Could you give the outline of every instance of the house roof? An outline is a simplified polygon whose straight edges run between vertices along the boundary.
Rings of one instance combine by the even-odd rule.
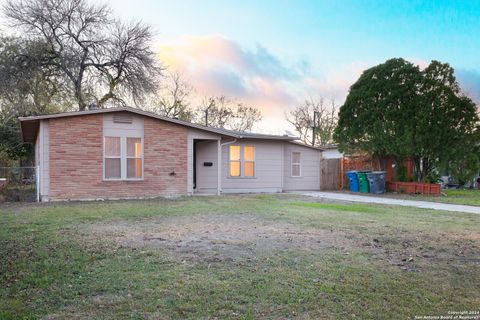
[[[163,116],[150,112],[130,107],[116,107],[114,108],[99,109],[91,110],[79,111],[33,116],[19,118],[21,125],[23,140],[26,142],[35,142],[38,131],[40,120],[69,117],[97,114],[111,113],[116,112],[128,112],[177,124],[221,135],[240,139],[242,138],[257,139],[276,140],[291,141],[299,139],[296,137],[285,135],[273,135],[254,133],[236,131],[209,127],[202,125]]]
[[[302,142],[296,141],[287,141],[292,144],[297,145],[308,148],[314,149],[319,151],[323,151],[326,150],[322,147],[318,147],[306,144]]]
[[[329,145],[324,145],[319,147],[323,149],[323,150],[327,150],[338,149],[338,145],[336,144],[327,144]]]

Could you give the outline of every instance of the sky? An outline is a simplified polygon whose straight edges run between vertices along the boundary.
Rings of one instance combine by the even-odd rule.
[[[289,127],[284,115],[308,97],[323,98],[327,101],[333,99],[339,106],[343,103],[349,88],[358,78],[363,70],[395,57],[401,57],[424,67],[432,60],[439,60],[454,66],[463,91],[480,105],[480,1],[467,0],[451,1],[390,1],[332,0],[318,1],[248,0],[243,1],[179,0],[109,0],[115,14],[126,20],[140,20],[153,26],[156,32],[155,47],[161,60],[169,69],[180,72],[195,88],[197,96],[225,95],[242,101],[261,109],[264,120],[253,129],[262,132],[283,134]]]

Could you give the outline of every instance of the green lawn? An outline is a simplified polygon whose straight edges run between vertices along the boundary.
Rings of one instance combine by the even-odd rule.
[[[476,206],[480,206],[480,190],[446,190],[442,191],[447,195],[438,198],[441,202],[445,202],[459,204],[472,205]],[[437,199],[431,199],[434,201]]]
[[[443,195],[434,197],[430,196],[416,195],[394,195],[404,199],[413,200],[417,200],[439,202],[476,206],[480,206],[480,190],[470,190],[466,189],[464,190],[450,189],[448,190],[442,190]],[[393,194],[387,194],[388,196]]]
[[[274,196],[249,196],[196,197],[173,200],[130,201],[0,206],[0,319],[65,319],[78,318],[101,319],[291,319],[402,319],[426,315],[447,315],[449,311],[480,310],[480,215],[356,204],[316,203],[312,199],[282,195]]]

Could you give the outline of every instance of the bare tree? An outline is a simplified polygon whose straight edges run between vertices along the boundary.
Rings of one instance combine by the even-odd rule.
[[[167,117],[175,118],[187,121],[192,121],[194,115],[193,111],[190,107],[190,98],[193,91],[193,86],[182,78],[182,75],[178,72],[169,72],[166,76],[158,92],[154,94],[151,100],[151,104],[148,108],[148,110]]]
[[[233,111],[230,106],[231,100],[222,95],[218,97],[212,97],[204,98],[201,106],[197,112],[197,122],[202,123],[206,126],[214,127],[219,128],[227,128],[229,122],[233,116]]]
[[[137,102],[146,94],[155,90],[157,76],[162,71],[149,44],[153,37],[151,27],[138,23],[126,24],[114,19],[108,6],[88,3],[86,0],[8,0],[2,9],[11,26],[23,31],[32,39],[45,41],[48,58],[45,64],[59,70],[70,85],[80,110],[84,110],[90,102],[95,102],[103,108],[107,102],[124,104],[127,99]]]
[[[239,131],[250,131],[255,123],[261,120],[262,116],[260,111],[254,107],[245,105],[244,103],[233,100],[223,96],[211,97],[204,99],[202,106],[197,110],[196,117],[196,121],[207,126],[222,128]]]
[[[241,103],[237,103],[236,109],[234,113],[234,116],[230,124],[230,129],[238,131],[250,131],[255,123],[261,121],[262,117],[260,110],[254,107],[246,105],[240,102]]]
[[[323,98],[315,99],[311,98],[305,100],[302,104],[298,106],[292,111],[286,114],[287,121],[291,123],[294,127],[299,136],[300,140],[307,144],[313,144],[317,146],[333,143],[333,134],[337,124],[338,116],[337,118],[338,108],[333,99],[328,107],[324,102]]]

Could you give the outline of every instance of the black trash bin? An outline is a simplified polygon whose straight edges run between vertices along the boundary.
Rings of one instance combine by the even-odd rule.
[[[386,192],[386,172],[384,171],[374,171],[366,174],[369,182],[370,189],[370,193],[377,194],[382,194]]]

